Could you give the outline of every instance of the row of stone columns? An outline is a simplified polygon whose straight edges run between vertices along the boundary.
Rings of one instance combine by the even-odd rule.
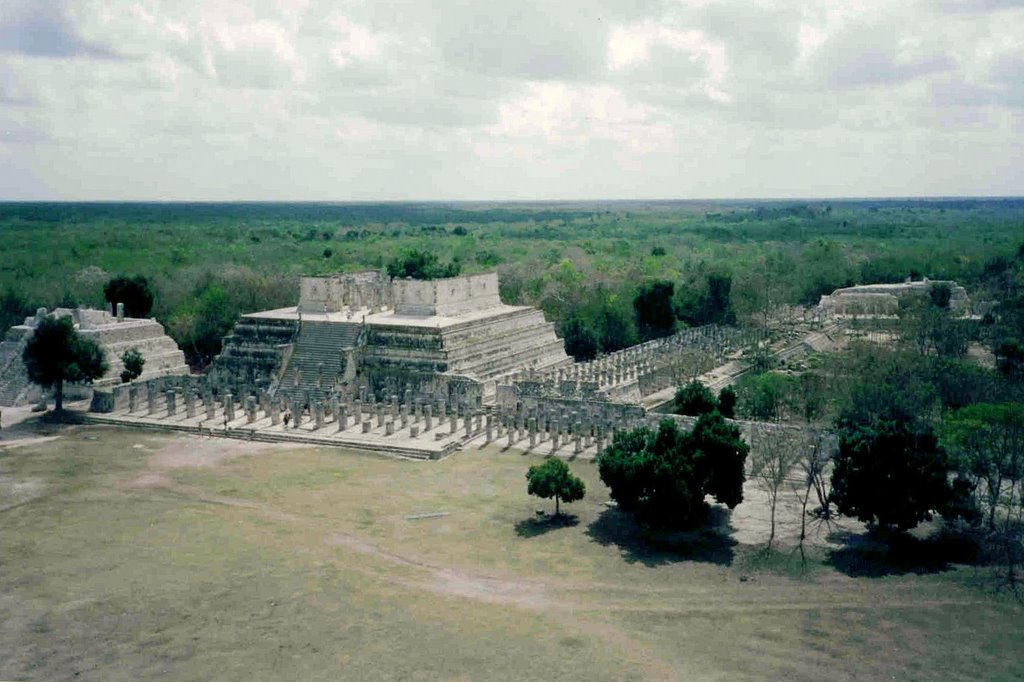
[[[338,434],[354,427],[366,434],[381,428],[387,437],[406,432],[412,439],[433,431],[436,438],[462,437],[470,439],[483,435],[487,444],[505,438],[509,447],[526,441],[531,449],[550,442],[553,452],[571,443],[576,454],[596,445],[600,451],[622,419],[600,411],[570,409],[563,403],[544,406],[488,409],[470,408],[464,405],[448,406],[444,401],[416,402],[401,401],[394,395],[385,403],[355,399],[350,402],[338,395],[306,405],[300,400],[293,400],[286,405],[264,393],[238,398],[230,392],[224,393],[218,402],[208,386],[200,384],[197,390],[188,382],[180,393],[178,388],[165,388],[160,382],[153,381],[127,387],[129,413],[142,413],[141,398],[145,390],[145,415],[175,417],[183,404],[186,418],[195,419],[200,404],[207,422],[221,416],[226,426],[235,420],[239,409],[247,424],[253,424],[262,418],[269,418],[272,426],[279,426],[288,414],[288,428],[296,429],[305,424],[315,431],[326,429],[330,422]]]

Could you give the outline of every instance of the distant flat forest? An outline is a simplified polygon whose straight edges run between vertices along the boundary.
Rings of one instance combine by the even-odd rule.
[[[210,361],[239,313],[295,304],[298,276],[385,268],[410,254],[427,255],[463,274],[498,269],[505,303],[539,305],[561,330],[592,328],[600,350],[612,350],[645,337],[647,331],[637,324],[638,296],[655,284],[668,285],[679,325],[698,324],[728,308],[728,319],[743,323],[771,304],[811,304],[838,287],[864,283],[904,281],[907,277],[958,280],[976,300],[1007,294],[1006,277],[1015,278],[1024,254],[1024,198],[952,199],[859,200],[374,203],[0,203],[0,333],[40,306],[105,306],[104,287],[114,276],[145,277],[153,293],[152,313],[199,366]]]

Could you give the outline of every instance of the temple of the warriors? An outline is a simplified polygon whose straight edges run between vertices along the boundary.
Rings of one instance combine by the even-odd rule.
[[[522,372],[542,372],[570,364],[562,343],[541,311],[531,307],[505,305],[499,298],[497,273],[432,280],[394,280],[373,271],[346,275],[301,278],[298,306],[244,315],[226,340],[212,371],[212,380],[261,388],[288,399],[322,399],[334,393],[368,393],[378,398],[409,393],[455,401],[471,399],[493,400],[499,382]]]
[[[134,348],[142,354],[145,361],[140,381],[162,376],[188,374],[189,370],[183,353],[155,319],[125,318],[123,305],[119,304],[115,315],[107,311],[82,308],[72,309],[58,308],[51,313],[41,307],[35,316],[27,318],[22,324],[11,327],[0,345],[0,406],[14,406],[36,401],[42,396],[41,389],[30,382],[22,358],[22,353],[38,322],[46,316],[71,317],[77,330],[80,334],[97,342],[106,352],[108,371],[94,386],[107,387],[121,383],[120,374],[124,368],[120,358],[125,351]],[[74,398],[75,387],[70,386],[68,396]]]
[[[903,283],[862,285],[837,289],[830,295],[823,295],[819,302],[819,309],[826,314],[835,317],[871,316],[880,317],[898,315],[901,304],[915,298],[926,298],[933,286],[947,286],[950,291],[949,307],[952,312],[963,315],[969,313],[970,303],[965,288],[952,281],[933,281],[926,278],[922,281],[908,281]]]
[[[662,418],[646,409],[667,400],[683,378],[678,362],[682,353],[698,358],[705,372],[749,341],[738,330],[713,326],[688,330],[581,363],[573,363],[540,309],[501,303],[496,273],[432,280],[393,280],[376,271],[344,275],[302,278],[297,306],[243,315],[225,339],[222,351],[207,374],[157,377],[96,392],[90,418],[97,422],[275,442],[337,445],[414,458],[438,458],[472,443],[507,442],[508,447],[543,448],[555,455],[591,456],[603,447],[615,431]]]

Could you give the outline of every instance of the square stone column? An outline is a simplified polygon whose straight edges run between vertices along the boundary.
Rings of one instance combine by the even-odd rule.
[[[428,404],[424,408],[424,421],[425,419],[424,428],[424,433],[425,433],[433,429],[433,406]]]
[[[385,435],[390,436],[394,435],[395,429],[395,423],[392,419],[385,422]]]
[[[207,420],[213,420],[215,417],[215,409],[216,405],[211,395],[204,395],[203,398],[205,413]]]
[[[384,410],[382,405],[378,403],[375,406],[377,426],[378,428],[383,426],[384,422]]]
[[[186,389],[184,397],[186,410],[186,417],[190,419],[195,418],[196,414],[195,395],[192,389]]]
[[[234,396],[230,393],[226,393],[224,397],[224,409],[227,421],[234,421],[235,415]]]
[[[532,449],[536,446],[537,438],[537,422],[536,418],[532,417],[528,419],[528,427],[530,448]]]
[[[257,399],[252,395],[246,397],[245,404],[246,402],[246,420],[249,425],[255,422],[257,418]]]
[[[400,429],[405,430],[408,425],[408,404],[403,404],[400,409]]]
[[[458,427],[457,420],[457,416],[453,413],[450,418],[450,434],[454,436],[457,432]]]
[[[319,430],[323,428],[324,422],[324,412],[323,403],[317,401],[314,406],[315,429]]]
[[[346,431],[348,418],[346,412],[346,407],[343,403],[339,405],[336,419],[338,432]]]
[[[276,399],[275,400],[271,400],[268,406],[268,412],[273,426],[276,426],[280,424],[280,407]]]
[[[292,424],[293,428],[298,429],[302,423],[303,413],[303,405],[298,401],[294,401],[292,405]]]
[[[372,421],[368,419],[362,422],[362,433],[366,434],[370,432],[372,425]]]
[[[414,439],[418,437],[419,433],[419,429],[417,426],[413,425],[409,427],[410,437],[410,438]]]
[[[169,390],[165,392],[166,398],[166,408],[168,417],[175,415],[176,411],[176,394],[174,390]]]
[[[155,414],[157,407],[156,389],[154,385],[150,383],[147,383],[147,415],[151,416]]]
[[[134,413],[139,405],[137,405],[138,399],[138,387],[132,384],[129,388],[129,400],[128,413]]]
[[[488,413],[485,420],[486,424],[485,428],[486,438],[485,442],[488,443],[492,442],[493,438],[493,414]]]

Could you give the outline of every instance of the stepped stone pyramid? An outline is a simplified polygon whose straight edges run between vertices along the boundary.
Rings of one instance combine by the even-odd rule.
[[[290,400],[322,400],[335,393],[371,394],[383,400],[392,395],[432,396],[451,400],[494,399],[497,382],[526,371],[542,371],[571,364],[550,322],[534,307],[505,305],[499,298],[497,273],[432,280],[393,280],[375,271],[344,275],[302,278],[298,306],[244,315],[225,342],[225,351],[215,360],[213,372],[249,386],[261,386]]]
[[[120,373],[124,368],[120,356],[126,351],[135,347],[145,359],[141,380],[170,375],[188,374],[189,370],[183,353],[165,333],[163,326],[153,319],[126,318],[122,314],[115,316],[106,311],[82,308],[74,309],[59,308],[49,313],[42,307],[34,317],[27,318],[23,324],[12,327],[0,345],[0,406],[23,405],[38,399],[42,394],[41,389],[30,382],[22,358],[22,352],[39,321],[47,315],[72,318],[79,333],[97,342],[106,352],[109,369],[105,375],[92,385],[99,387],[121,384]]]

